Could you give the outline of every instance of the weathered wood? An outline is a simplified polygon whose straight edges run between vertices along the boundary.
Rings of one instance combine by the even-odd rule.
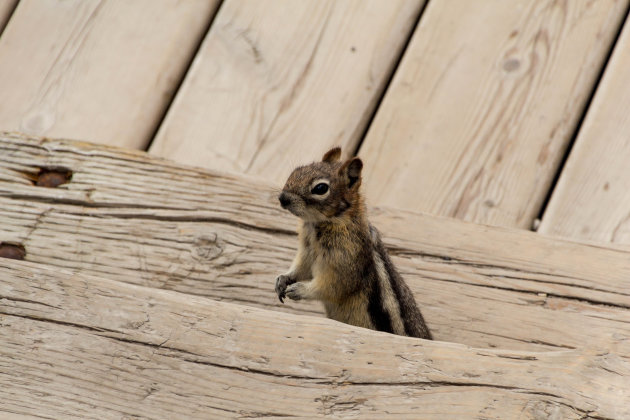
[[[513,227],[530,228],[542,205],[568,142],[581,115],[628,7],[628,0],[580,1],[521,1],[489,0],[481,2],[454,0],[440,0],[429,3],[360,151],[370,171],[366,171],[365,186],[371,203],[422,211],[487,224]]]
[[[0,0],[0,36],[2,32],[17,4],[17,0]]]
[[[627,114],[630,107],[630,87],[628,83],[628,70],[630,66],[630,22],[628,20],[622,33],[581,128],[575,145],[563,170],[541,222],[539,232],[552,235],[630,245],[630,136],[630,119]]]
[[[24,244],[28,260],[127,282],[297,313],[321,314],[318,304],[294,303],[280,305],[273,291],[274,278],[288,267],[295,251],[294,219],[278,207],[275,191],[257,180],[227,176],[181,166],[140,153],[55,140],[30,140],[20,136],[0,135],[0,241]],[[394,210],[372,209],[372,219],[381,230],[395,260],[413,290],[437,339],[476,346],[531,350],[583,347],[615,349],[619,354],[630,355],[630,344],[626,330],[630,322],[630,255],[625,252],[549,238],[529,232],[479,226],[458,221]],[[70,182],[53,189],[32,186],[40,167],[60,167],[74,170]]]
[[[72,0],[22,0],[0,40],[0,128],[42,135],[63,136],[135,148],[144,148],[155,130],[214,13],[219,0],[194,0],[181,2],[176,0],[96,1]]]
[[[326,319],[282,314],[75,274],[22,261],[0,260],[0,341],[0,410],[56,418],[117,418],[124,416],[207,418],[211,416],[247,417],[268,416],[346,416],[367,415],[374,418],[553,418],[572,419],[595,418],[625,418],[630,415],[630,361],[609,352],[594,353],[578,350],[541,353],[476,349],[457,344],[419,340],[349,326]]]
[[[292,166],[308,157],[321,155],[332,145],[342,145],[352,153],[360,138],[413,27],[425,0],[301,0],[249,1],[227,0],[223,4],[149,152],[182,162],[212,169],[257,175],[276,182],[283,182]]]

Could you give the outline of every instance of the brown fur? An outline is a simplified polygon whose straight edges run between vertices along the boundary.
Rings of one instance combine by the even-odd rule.
[[[367,221],[365,203],[360,193],[362,162],[357,158],[352,158],[342,163],[339,159],[341,155],[341,148],[333,148],[324,155],[322,161],[296,168],[289,177],[279,198],[283,207],[302,219],[299,235],[299,249],[289,273],[277,277],[276,291],[282,302],[285,296],[294,300],[315,299],[323,302],[328,316],[333,319],[357,326],[424,338],[432,338],[408,287],[396,271],[383,246],[378,233]]]

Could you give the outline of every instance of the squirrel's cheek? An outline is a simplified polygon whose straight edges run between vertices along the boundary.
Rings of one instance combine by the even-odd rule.
[[[291,213],[298,217],[303,218],[308,214],[307,210],[303,204],[301,203],[296,203],[294,202],[288,207],[287,208]]]

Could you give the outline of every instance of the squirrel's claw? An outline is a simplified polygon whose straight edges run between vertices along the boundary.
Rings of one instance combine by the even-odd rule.
[[[286,296],[286,292],[287,286],[295,282],[289,276],[285,275],[281,275],[276,278],[275,290],[281,303],[284,303],[284,299]]]

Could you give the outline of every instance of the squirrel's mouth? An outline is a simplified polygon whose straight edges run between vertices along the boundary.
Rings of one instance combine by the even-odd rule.
[[[296,216],[305,221],[318,222],[325,220],[325,215],[305,204],[303,199],[298,195],[289,192],[283,191],[278,197],[281,207]]]
[[[299,210],[304,206],[300,206],[297,202],[296,197],[291,193],[283,191],[278,197],[280,204],[282,208],[287,210],[296,216],[301,217],[303,212]]]
[[[302,214],[292,205],[290,205],[283,208],[289,211],[289,212],[298,217],[302,217]]]

